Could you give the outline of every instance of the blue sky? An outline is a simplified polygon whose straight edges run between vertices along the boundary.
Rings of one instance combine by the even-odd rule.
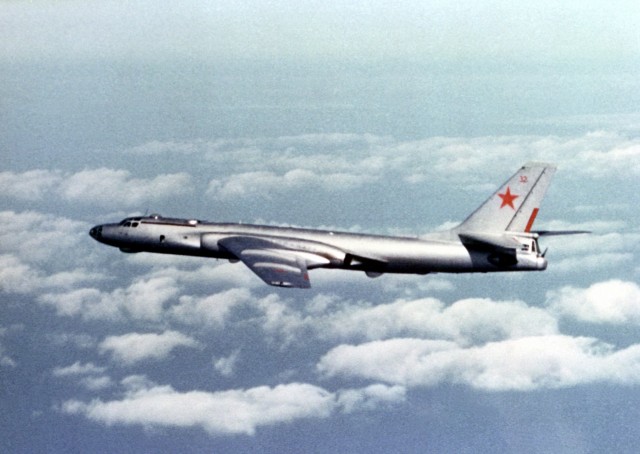
[[[370,2],[181,2],[180,7],[157,2],[0,1],[0,311],[0,450],[8,452],[563,452],[635,452],[639,440],[640,306],[637,179],[640,175],[640,43],[638,2],[540,2],[527,6],[504,1],[404,3]],[[461,221],[525,161],[553,161],[559,167],[537,221],[539,229],[592,229],[592,235],[545,239],[550,265],[546,272],[506,275],[365,276],[359,273],[313,270],[310,291],[269,288],[242,265],[195,258],[125,254],[92,241],[89,227],[146,211],[209,220],[254,222],[414,236]]]

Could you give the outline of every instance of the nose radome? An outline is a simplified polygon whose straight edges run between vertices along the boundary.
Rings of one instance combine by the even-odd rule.
[[[101,236],[101,228],[100,226],[96,226],[92,228],[91,228],[89,232],[89,234],[92,238],[97,239]]]

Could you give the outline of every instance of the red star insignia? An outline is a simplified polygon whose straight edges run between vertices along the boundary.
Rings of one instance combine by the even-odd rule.
[[[498,194],[498,196],[502,199],[502,203],[500,208],[502,208],[508,205],[509,206],[513,209],[515,209],[513,202],[513,201],[520,196],[512,194],[511,195],[510,189],[508,186],[507,189],[505,193],[503,194]]]

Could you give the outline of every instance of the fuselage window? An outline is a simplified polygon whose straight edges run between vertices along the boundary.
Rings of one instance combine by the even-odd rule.
[[[136,227],[140,224],[138,222],[134,222],[130,225],[135,228]]]

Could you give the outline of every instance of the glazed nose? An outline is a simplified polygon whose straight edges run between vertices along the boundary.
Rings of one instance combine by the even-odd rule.
[[[100,226],[95,226],[97,227],[93,227],[89,232],[90,236],[95,239],[97,239],[101,237],[102,231],[102,227]]]

